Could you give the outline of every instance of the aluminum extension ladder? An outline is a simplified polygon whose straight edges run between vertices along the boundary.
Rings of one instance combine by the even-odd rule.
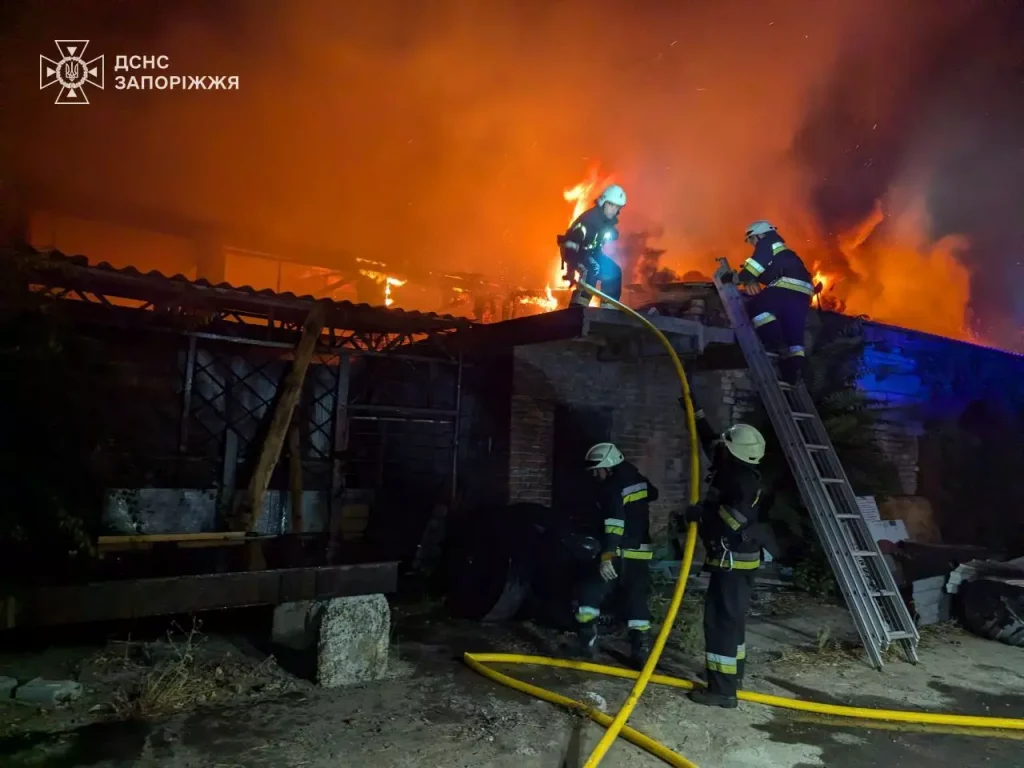
[[[714,281],[756,387],[779,439],[803,500],[873,666],[881,668],[885,651],[893,641],[898,641],[908,660],[916,664],[919,635],[913,620],[899,592],[892,574],[860,511],[852,488],[805,385],[790,385],[780,381],[775,364],[777,355],[766,352],[747,314],[743,298],[734,282],[723,283],[722,277],[732,271],[726,259],[720,258]]]

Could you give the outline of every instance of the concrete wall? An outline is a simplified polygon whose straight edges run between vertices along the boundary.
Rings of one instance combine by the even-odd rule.
[[[924,496],[931,501],[939,528],[946,542],[1005,548],[1014,553],[1024,547],[1024,483],[1018,477],[1024,462],[1024,440],[1020,437],[1024,422],[1024,356],[868,322],[865,328],[867,346],[864,356],[864,371],[858,383],[871,397],[889,406],[878,442],[900,469],[904,493]]]
[[[662,499],[652,506],[652,528],[661,529],[670,511],[686,503],[688,480],[688,444],[682,412],[678,404],[679,386],[667,357],[658,357],[632,361],[599,361],[598,346],[586,340],[523,346],[514,351],[508,451],[508,500],[551,504],[555,411],[559,402],[582,407],[605,407],[612,410],[612,440],[662,491]],[[941,501],[939,487],[952,485],[952,477],[969,482],[957,469],[922,456],[921,445],[929,445],[938,424],[956,424],[967,409],[981,402],[1010,418],[1024,412],[1024,357],[874,323],[865,323],[866,346],[859,386],[885,408],[876,436],[880,449],[898,466],[903,494],[928,496],[936,508],[936,517],[947,541],[985,545],[1002,530],[1024,529],[1024,502],[1008,515],[1006,504],[995,498],[971,509],[962,508],[963,502]],[[706,371],[693,377],[696,396],[717,429],[748,417],[758,401],[744,370]],[[989,513],[999,518],[986,524],[960,525],[957,521],[982,518]]]
[[[660,490],[660,499],[652,505],[652,531],[665,527],[670,511],[685,506],[689,479],[687,434],[683,414],[678,402],[680,387],[668,358],[661,357],[630,361],[604,362],[597,359],[598,346],[586,341],[570,341],[518,347],[514,354],[509,450],[509,501],[551,504],[555,412],[558,404],[612,409],[611,438],[623,452]]]

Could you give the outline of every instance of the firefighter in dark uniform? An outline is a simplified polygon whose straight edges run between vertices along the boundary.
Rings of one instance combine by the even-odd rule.
[[[622,271],[618,264],[602,251],[604,245],[618,239],[617,225],[619,213],[626,203],[625,191],[619,185],[612,185],[603,191],[594,206],[583,212],[558,239],[562,261],[566,269],[566,278],[574,282],[574,274],[578,272],[580,280],[596,287],[599,280],[601,291],[617,300],[621,295]],[[590,300],[590,295],[576,287],[571,302],[587,306]]]
[[[691,690],[690,699],[700,704],[731,708],[737,707],[737,692],[742,684],[746,657],[745,640],[745,618],[754,585],[756,571],[760,564],[762,531],[758,518],[761,478],[757,467],[765,452],[765,440],[759,431],[750,425],[737,423],[719,436],[711,426],[700,409],[695,414],[698,435],[704,452],[712,460],[707,478],[708,488],[703,501],[688,508],[677,522],[678,530],[685,530],[685,523],[696,522],[706,552],[704,570],[711,574],[704,605],[704,624],[707,688]]]
[[[588,468],[600,483],[598,497],[604,520],[603,547],[599,565],[580,585],[578,610],[576,614],[581,654],[586,658],[592,658],[596,650],[597,631],[596,620],[600,615],[600,607],[617,582],[621,591],[630,644],[630,663],[638,669],[642,667],[650,651],[649,566],[653,556],[649,527],[649,502],[657,500],[658,491],[622,454],[612,443],[600,443],[593,446],[585,455]]]
[[[797,383],[802,376],[805,357],[804,338],[807,315],[815,290],[810,274],[797,254],[788,247],[773,225],[766,221],[757,221],[750,225],[745,234],[746,242],[754,247],[754,252],[744,263],[738,274],[740,283],[759,283],[765,287],[749,299],[748,310],[752,322],[766,349],[780,354],[779,369],[783,379],[790,383]]]

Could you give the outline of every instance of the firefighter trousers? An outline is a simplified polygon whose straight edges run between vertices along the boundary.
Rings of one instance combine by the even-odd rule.
[[[597,264],[597,274],[595,274],[590,258],[585,258],[577,262],[565,261],[570,271],[579,271],[582,279],[590,285],[597,286],[599,280],[601,291],[616,300],[620,299],[622,287],[622,271],[618,264],[608,256],[601,254],[595,257]],[[589,293],[574,286],[573,297],[573,302],[585,305],[589,303],[591,297]]]
[[[601,615],[601,606],[613,591],[620,590],[622,610],[628,629],[635,631],[646,631],[650,630],[649,597],[649,565],[651,558],[648,550],[646,559],[638,559],[620,555],[613,561],[618,575],[617,579],[607,582],[602,579],[598,570],[599,565],[595,563],[592,572],[581,583],[579,587],[576,620],[581,627],[590,624]]]
[[[802,362],[806,355],[804,345],[806,320],[810,305],[810,297],[806,294],[786,288],[768,287],[749,299],[747,305],[748,314],[766,350],[780,353],[780,367],[785,379],[793,379],[802,369]]]
[[[710,571],[710,580],[704,603],[704,625],[707,683],[710,692],[734,698],[742,682],[746,659],[745,636],[745,620],[754,585],[756,570],[725,570],[713,567]]]

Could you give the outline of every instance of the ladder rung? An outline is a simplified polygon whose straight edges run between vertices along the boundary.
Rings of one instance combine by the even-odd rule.
[[[854,556],[863,557],[868,557],[877,556],[881,553],[871,550],[856,550],[851,552]]]
[[[872,597],[878,598],[879,597],[895,597],[897,593],[889,590],[881,590],[883,591],[872,592],[870,593]]]
[[[794,419],[801,420],[806,420],[815,418],[813,413],[795,411],[791,412]]]
[[[835,515],[835,519],[860,519],[862,516],[859,514],[844,513],[840,513]]]
[[[825,451],[829,450],[830,446],[822,444],[805,444],[805,446],[808,450],[815,451]]]
[[[819,478],[820,482],[824,484],[842,484],[846,482],[843,478]]]
[[[778,382],[780,388],[784,391],[791,391],[795,389],[794,385],[784,382]]]
[[[893,640],[914,639],[915,637],[914,633],[903,631],[896,631],[894,632],[887,633],[887,637],[889,640]]]

